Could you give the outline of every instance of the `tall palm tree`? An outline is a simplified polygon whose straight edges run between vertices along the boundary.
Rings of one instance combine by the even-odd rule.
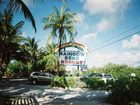
[[[0,69],[5,69],[10,61],[11,59],[15,59],[15,56],[16,58],[19,52],[20,54],[20,43],[23,39],[23,37],[21,35],[20,29],[21,29],[24,23],[25,22],[21,21],[14,25],[12,24],[13,16],[11,11],[9,10],[3,10],[5,11],[1,14],[0,15]]]
[[[74,41],[74,38],[77,34],[77,32],[74,26],[76,21],[75,20],[74,15],[75,17],[75,14],[69,10],[65,4],[61,7],[61,11],[59,13],[59,11],[55,6],[54,8],[54,12],[47,17],[48,18],[43,18],[44,25],[43,27],[44,31],[46,29],[51,29],[51,33],[48,37],[48,41],[49,43],[51,39],[52,40],[56,38],[58,38],[59,51],[57,52],[59,52],[59,56],[60,56],[61,44],[62,44],[68,41]],[[60,71],[59,65],[60,67],[59,60],[58,63],[58,71]]]
[[[47,50],[46,57],[45,55],[43,59],[46,63],[45,68],[47,71],[52,72],[52,73],[57,72],[57,67],[58,63],[57,65],[58,61],[58,57],[56,56],[55,49],[56,45],[54,44],[50,44],[48,45],[47,46]]]
[[[67,5],[63,5],[61,8],[61,9],[60,13],[59,11],[55,6],[54,10],[55,11],[46,18],[43,18],[43,22],[44,24],[43,28],[44,30],[49,29],[51,29],[51,33],[48,37],[48,42],[51,42],[49,41],[56,39],[54,38],[58,38],[58,43],[60,47],[61,45],[61,44],[66,42],[69,41],[74,41],[74,37],[75,37],[77,33],[75,27],[74,28],[75,22],[76,22],[74,18],[75,14],[69,10],[66,6]]]
[[[58,71],[58,60],[59,60],[57,55],[55,51],[56,45],[57,44],[48,44],[47,48],[47,52],[43,59],[45,63],[45,70],[52,73],[53,74],[57,74],[58,73],[66,71],[65,70],[65,66],[60,65],[60,69]]]
[[[25,41],[24,47],[28,54],[30,59],[29,61],[32,65],[32,67],[34,67],[34,66],[38,59],[38,42],[34,39],[36,38],[33,38],[27,37]],[[33,69],[35,68],[31,68]]]
[[[37,65],[36,63],[37,67],[36,65],[37,70],[45,70],[46,60],[44,60],[44,58],[47,54],[47,52],[45,48],[39,48],[38,51],[38,56]]]

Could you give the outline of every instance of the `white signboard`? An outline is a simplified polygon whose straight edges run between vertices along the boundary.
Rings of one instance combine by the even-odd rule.
[[[60,52],[60,56],[59,60],[60,64],[69,65],[84,65],[85,64],[86,54],[85,52],[81,51],[62,51]]]

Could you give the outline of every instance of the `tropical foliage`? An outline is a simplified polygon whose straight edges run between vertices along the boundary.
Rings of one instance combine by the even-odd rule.
[[[4,12],[0,14],[0,31],[1,29],[0,34],[0,69],[5,70],[5,69],[12,58],[13,59],[19,59],[23,58],[22,55],[24,55],[22,51],[21,50],[21,42],[22,42],[24,38],[21,35],[21,31],[20,31],[24,23],[23,21],[18,22],[17,24],[13,25],[12,20],[13,22],[13,15],[11,11],[9,10],[4,10]]]
[[[30,22],[31,20],[32,25],[35,30],[35,33],[37,31],[36,27],[35,20],[31,12],[23,0],[9,0],[9,2],[8,6],[11,11],[12,9],[12,12],[20,12],[24,14],[25,19],[29,20]],[[39,0],[34,0],[37,1]]]
[[[29,58],[29,61],[28,62],[31,62],[29,63],[28,64],[32,63],[31,64],[32,68],[31,66],[31,72],[34,68],[33,67],[35,67],[36,64],[38,59],[38,45],[36,41],[35,42],[35,38],[33,38],[27,37],[24,44],[24,47],[26,51]]]
[[[52,83],[51,84],[52,87],[58,87],[67,88],[72,87],[76,87],[76,85],[77,79],[73,77],[68,77],[62,76],[58,77],[60,76],[55,76],[53,79]]]
[[[44,30],[49,29],[51,29],[51,33],[48,37],[48,42],[53,41],[54,41],[55,38],[59,38],[58,39],[57,41],[60,46],[62,45],[60,44],[70,41],[74,41],[74,37],[75,37],[77,33],[75,27],[75,22],[76,24],[75,17],[74,19],[75,14],[69,10],[68,9],[66,6],[67,5],[65,5],[61,7],[61,11],[59,13],[59,11],[55,6],[54,8],[54,12],[47,17],[48,18],[43,18],[43,22],[44,24],[43,28]]]
[[[48,18],[43,18],[43,24],[44,22],[43,30],[49,29],[52,31],[48,37],[48,43],[47,48],[38,48],[38,43],[35,38],[27,37],[27,38],[22,36],[21,29],[24,23],[23,21],[18,22],[15,24],[13,24],[13,13],[20,11],[24,16],[27,20],[31,21],[33,27],[36,33],[36,26],[34,18],[31,12],[23,0],[8,0],[8,9],[0,13],[0,81],[4,73],[8,76],[12,76],[16,77],[26,75],[33,71],[37,71],[44,70],[53,74],[56,75],[59,73],[59,76],[54,77],[52,82],[52,86],[63,87],[63,88],[68,87],[72,87],[79,86],[79,80],[74,77],[65,77],[65,75],[61,76],[60,75],[64,74],[66,67],[63,65],[59,65],[59,55],[55,51],[56,46],[59,46],[59,54],[61,49],[60,47],[62,43],[75,41],[74,40],[77,33],[75,27],[74,27],[76,22],[75,19],[75,14],[68,9],[66,5],[62,6],[60,11],[54,6],[54,12],[47,17]],[[106,73],[111,74],[114,78],[114,80],[105,82],[98,78],[89,78],[84,81],[88,88],[94,89],[98,90],[105,89],[110,92],[109,101],[114,104],[119,105],[135,105],[140,104],[140,67],[130,67],[126,65],[109,64],[104,67],[100,68],[93,68],[82,74],[87,74],[93,72]],[[131,73],[136,74],[132,77]],[[38,0],[32,0],[35,1],[40,1]],[[1,4],[2,0],[0,0]]]
[[[29,73],[28,69],[26,65],[20,61],[14,60],[12,60],[8,65],[7,69],[5,73],[9,75],[11,77],[17,77],[15,78],[20,77],[24,77],[29,75]]]
[[[101,82],[101,80],[93,78],[86,79],[86,81],[85,82],[88,87],[92,89],[104,89],[111,92],[109,93],[111,93],[108,99],[108,101],[114,104],[115,105],[139,105],[140,103],[140,88],[139,90],[140,84],[140,68],[138,67],[130,67],[126,65],[111,64],[111,63],[101,68],[92,68],[88,73],[94,72],[105,73],[111,74],[114,78],[114,80],[108,81],[105,83]],[[136,75],[131,75],[134,74]]]
[[[75,17],[74,19],[75,14],[69,10],[68,9],[66,6],[67,5],[65,5],[61,7],[61,11],[59,13],[59,11],[55,6],[54,8],[54,12],[47,17],[48,18],[43,18],[43,22],[44,24],[43,28],[44,30],[49,29],[51,29],[51,32],[49,36],[48,37],[48,43],[50,44],[55,43],[59,45],[59,52],[58,56],[60,53],[60,48],[61,44],[69,41],[74,41],[74,37],[75,37],[77,33],[75,27],[75,22],[76,24]],[[56,65],[56,63],[58,67],[57,68],[59,73],[60,70],[60,66],[59,61],[55,58],[52,58],[54,56],[52,55],[51,54],[48,58],[48,55],[46,59],[50,59],[51,57],[52,59],[53,61],[53,65]],[[50,69],[56,69],[55,67],[57,66],[55,66],[52,68]],[[49,62],[49,65],[52,64],[52,62]],[[48,66],[47,66],[47,67],[51,68]],[[57,37],[57,42],[56,40]],[[55,61],[57,60],[58,62]]]
[[[93,72],[106,73],[110,74],[116,79],[123,76],[128,76],[129,75],[130,77],[131,73],[134,73],[138,76],[140,76],[140,67],[131,67],[127,65],[122,65],[124,64],[121,65],[109,63],[109,64],[104,67],[100,68],[93,68],[89,70],[87,70],[89,71],[85,73],[87,74]]]
[[[120,77],[112,84],[111,93],[109,97],[109,101],[115,105],[139,105],[140,103],[140,79],[138,76],[134,77],[126,76],[122,76],[124,77]]]
[[[105,82],[102,80],[98,78],[93,78],[95,77],[91,78],[85,79],[83,81],[86,83],[87,87],[95,90],[101,90],[105,89]]]
[[[55,51],[56,45],[55,44],[51,44],[50,46],[50,43],[47,47],[47,51],[46,56],[45,55],[43,59],[46,63],[45,68],[45,70],[53,74],[58,74],[58,72],[61,73],[65,72],[65,66],[61,65],[60,64],[59,71],[58,70],[58,64],[59,60],[58,62],[58,57]]]

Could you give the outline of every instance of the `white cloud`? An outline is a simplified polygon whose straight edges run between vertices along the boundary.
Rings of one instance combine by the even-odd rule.
[[[111,14],[115,12],[116,11],[115,6],[116,8],[115,4],[116,0],[86,0],[85,2],[84,9],[86,10],[91,14],[95,15],[96,14],[101,14],[99,13],[104,14]]]
[[[82,36],[77,38],[76,41],[76,42],[80,43],[84,45],[88,48],[94,47],[93,46],[93,45],[97,35],[97,33],[90,33],[86,34]]]
[[[87,60],[88,65],[90,68],[94,66],[95,67],[101,67],[111,62],[113,63],[117,63],[118,62],[114,62],[117,61],[116,58],[116,56],[119,54],[115,53],[107,54],[103,53],[105,54],[101,53],[96,53],[94,54],[92,53],[88,55]]]
[[[97,23],[96,27],[98,31],[105,31],[110,29],[116,25],[122,18],[125,11],[128,7],[128,3],[129,4],[131,0],[120,0],[122,1],[118,0],[86,0],[82,3],[84,3],[84,9],[92,15],[94,16],[97,15],[101,16],[101,21],[100,19],[99,23]]]
[[[131,41],[125,40],[123,41],[122,46],[123,48],[128,49],[135,49],[140,48],[140,36],[136,34],[134,35],[133,35],[131,39],[129,40]]]
[[[120,53],[114,52],[116,53],[98,53],[92,54],[92,53],[88,55],[87,59],[87,63],[90,68],[93,67],[101,67],[109,63],[122,64],[126,64],[132,66],[136,64],[140,63],[140,52],[132,53],[128,52],[124,52]]]
[[[101,32],[99,31],[105,31],[111,28],[112,28],[113,24],[114,24],[113,21],[109,21],[112,19],[103,18],[99,23],[98,22],[96,26],[97,30],[97,31]]]
[[[75,20],[80,23],[83,23],[85,18],[84,14],[83,13],[79,13],[75,15]]]
[[[83,28],[81,29],[87,30],[88,29],[88,25],[85,21],[85,17],[84,13],[78,13],[77,15],[76,13],[75,19],[78,23],[79,26]]]
[[[115,13],[115,14],[119,12],[124,11],[127,7],[130,1],[131,0],[120,0],[122,1],[118,0],[85,0],[84,5],[84,9],[89,12],[89,13],[94,15],[98,14],[105,15],[111,15]]]
[[[84,35],[83,39],[89,41],[87,40],[92,40],[92,41],[96,39],[96,34],[98,33],[91,33]]]
[[[88,45],[96,39],[97,33],[88,33],[90,34],[86,34],[79,38],[78,41],[79,42],[88,46],[89,47]]]
[[[130,65],[137,63],[139,63],[140,61],[140,52],[138,52],[133,54],[128,52],[125,52],[123,55],[122,61],[126,63],[127,64],[132,64]]]

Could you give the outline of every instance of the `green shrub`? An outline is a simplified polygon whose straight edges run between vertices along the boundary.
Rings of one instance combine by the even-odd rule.
[[[87,78],[84,80],[88,88],[90,88],[96,90],[94,89],[101,90],[105,88],[105,84],[104,81],[99,78]]]
[[[13,61],[9,63],[7,69],[5,73],[11,77],[28,77],[29,75],[28,76],[29,72],[27,67],[28,66],[19,61],[13,60]]]
[[[130,105],[130,103],[135,102],[140,103],[140,87],[139,89],[140,85],[140,78],[136,77],[134,78],[128,77],[130,76],[127,76],[123,77],[117,78],[119,79],[115,81],[113,85],[111,91],[112,89],[112,91],[109,97],[109,101],[114,104],[119,105]]]
[[[76,87],[76,78],[72,76],[73,77],[67,77],[63,76],[59,77],[60,76],[57,76],[53,77],[53,79],[51,85],[53,87],[60,87],[64,88],[69,87]]]
[[[65,77],[62,77],[56,76],[54,77],[53,77],[51,85],[53,87],[61,87],[65,88],[67,84],[66,82],[65,84],[66,79],[65,81]]]
[[[111,79],[112,80],[107,80],[106,84],[105,85],[104,89],[108,91],[111,91],[113,84],[114,86],[115,80]]]
[[[72,77],[68,77],[66,78],[68,86],[69,87],[76,87],[76,84],[77,80],[73,75]]]

